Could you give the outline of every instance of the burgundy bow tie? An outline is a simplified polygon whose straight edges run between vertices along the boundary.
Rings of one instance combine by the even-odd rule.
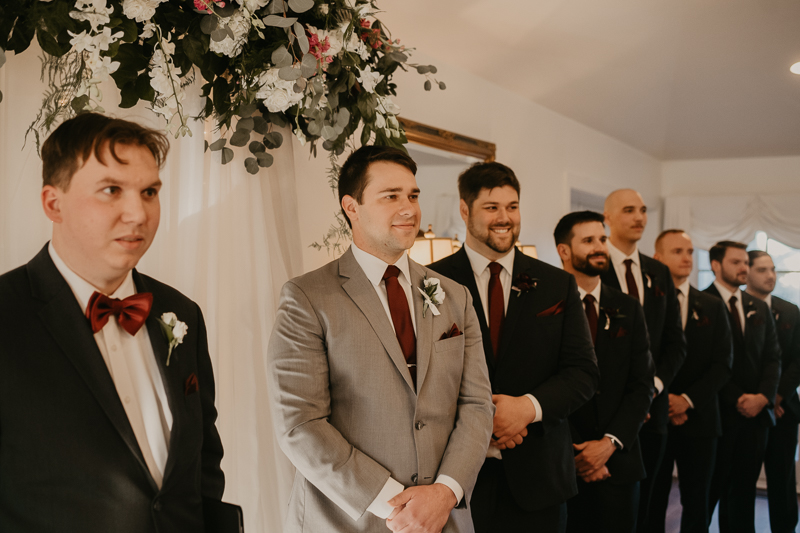
[[[89,320],[93,333],[96,333],[102,329],[112,315],[116,317],[120,326],[131,335],[135,335],[144,323],[151,309],[153,298],[152,293],[141,293],[135,294],[122,300],[109,297],[105,295],[95,291],[91,297],[87,308],[86,315]]]

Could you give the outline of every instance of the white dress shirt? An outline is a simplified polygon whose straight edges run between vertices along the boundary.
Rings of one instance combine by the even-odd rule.
[[[389,264],[382,260],[360,249],[353,242],[351,249],[355,259],[373,286],[383,306],[394,331],[394,325],[391,315],[385,283],[383,277]],[[366,510],[383,519],[387,519],[394,509],[386,502],[402,492],[405,488],[400,482],[390,477],[380,492]],[[417,329],[414,308],[414,291],[411,285],[410,269],[408,255],[404,253],[394,265],[402,272],[398,277],[399,284],[403,289],[407,299],[415,334]],[[440,474],[435,482],[446,486],[452,490],[458,502],[463,498],[464,492],[459,483],[452,477]]]
[[[743,302],[742,301],[742,291],[738,287],[734,293],[730,291],[715,279],[714,286],[716,287],[729,311],[730,311],[730,305],[729,301],[732,296],[737,297],[737,303],[736,305],[739,316],[743,335],[745,331],[746,325]],[[731,323],[731,326],[735,328],[735,324]]]
[[[492,261],[473,249],[466,242],[464,246],[472,268],[487,325],[489,320],[489,284],[491,277],[489,265]],[[496,261],[502,268],[499,276],[503,291],[504,303],[504,315],[507,311],[509,300],[511,296],[512,276],[514,259],[517,247],[512,247],[511,251]],[[540,422],[542,418],[542,409],[537,399],[531,394],[524,395],[533,403],[536,413],[535,417],[530,423]],[[501,452],[498,448],[490,446],[487,451],[487,457],[498,459],[502,458]]]
[[[688,319],[689,307],[688,296],[690,289],[690,282],[688,278],[680,285],[676,287],[677,296],[680,308],[682,327],[685,330]],[[682,393],[681,395],[687,402],[692,410],[694,407],[693,403],[690,398],[686,393]]]
[[[587,294],[591,294],[594,298],[593,304],[599,320],[600,314],[600,308],[601,288],[602,284],[598,276],[597,283],[593,290],[589,292],[585,291],[582,287],[578,286],[579,295],[582,303]],[[609,437],[613,443],[618,444],[620,450],[624,448],[623,442],[609,432],[603,435]],[[600,327],[599,321],[597,326]]]
[[[170,435],[173,419],[160,373],[146,327],[142,326],[134,337],[127,333],[118,323],[116,318],[112,316],[100,331],[93,335],[113,381],[147,466],[157,486],[161,488],[168,455]],[[84,313],[92,295],[97,289],[70,269],[59,256],[51,242],[48,250],[55,265],[70,287]],[[137,293],[130,271],[122,284],[110,297],[122,299]]]
[[[639,294],[639,302],[644,307],[645,283],[642,275],[638,244],[630,255],[626,255],[612,244],[611,240],[607,240],[607,245],[611,262],[613,266],[623,293],[628,294],[626,275],[627,268],[623,261],[632,260],[631,269]],[[662,381],[658,376],[654,376],[654,382],[658,395],[665,389]]]

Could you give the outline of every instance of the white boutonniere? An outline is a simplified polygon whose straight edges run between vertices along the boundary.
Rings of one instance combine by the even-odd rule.
[[[693,310],[692,315],[692,319],[696,321],[699,321],[700,319],[697,310]]]
[[[648,288],[651,288],[652,284],[652,282],[651,278],[648,273],[647,275],[645,272],[646,283]]]
[[[161,314],[163,315],[158,319],[162,330],[167,338],[169,344],[166,365],[169,366],[170,358],[173,349],[183,342],[183,340],[188,330],[186,323],[178,320],[175,314],[171,312]]]
[[[436,306],[441,304],[444,301],[446,294],[440,286],[440,280],[437,278],[426,278],[422,281],[422,287],[417,289],[422,295],[424,300],[423,307],[423,319],[429,307],[435,317],[441,315]]]
[[[752,316],[756,314],[758,312],[755,310],[751,310],[747,312],[746,319],[748,319]]]

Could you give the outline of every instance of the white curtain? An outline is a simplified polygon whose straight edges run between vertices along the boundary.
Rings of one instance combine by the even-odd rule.
[[[682,229],[691,235],[695,246],[702,249],[708,249],[717,242],[723,240],[731,240],[747,243],[754,239],[756,231],[764,231],[772,238],[794,248],[800,248],[800,194],[789,193],[778,195],[757,195],[670,197],[665,199],[664,229],[673,228]]]
[[[139,265],[139,270],[177,288],[199,304],[205,315],[217,387],[218,426],[226,452],[222,466],[227,478],[224,500],[243,505],[246,530],[251,533],[280,533],[293,473],[292,468],[277,446],[272,429],[267,390],[265,355],[282,284],[288,279],[302,273],[302,244],[299,236],[293,138],[284,130],[284,146],[273,152],[276,163],[253,177],[243,167],[246,150],[237,150],[233,163],[222,166],[218,153],[204,152],[204,139],[213,140],[213,123],[191,122],[193,136],[171,141],[171,151],[162,172],[161,221],[156,240]],[[19,56],[11,56],[0,72],[0,89],[5,97],[0,107],[0,273],[28,262],[50,237],[51,227],[39,204],[41,165],[31,138],[23,151],[24,132],[37,112],[45,87],[39,80],[38,50],[29,50]],[[112,84],[105,84],[103,105],[108,114],[161,128],[161,121],[143,106],[125,110],[116,108],[117,94]],[[196,114],[203,102],[187,94],[186,113]]]

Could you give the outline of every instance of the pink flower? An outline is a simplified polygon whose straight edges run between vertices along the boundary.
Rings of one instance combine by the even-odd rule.
[[[309,53],[319,61],[323,61],[323,54],[330,49],[330,44],[328,36],[325,36],[324,40],[320,42],[318,35],[307,31],[309,43]],[[332,62],[332,58],[328,57],[324,59],[326,63]]]
[[[212,13],[213,12],[211,8],[216,4],[218,6],[222,8],[225,7],[225,2],[222,0],[194,0],[194,5],[197,10],[204,11],[208,13]]]
[[[370,29],[370,22],[364,19],[360,19],[359,23],[362,28]]]

